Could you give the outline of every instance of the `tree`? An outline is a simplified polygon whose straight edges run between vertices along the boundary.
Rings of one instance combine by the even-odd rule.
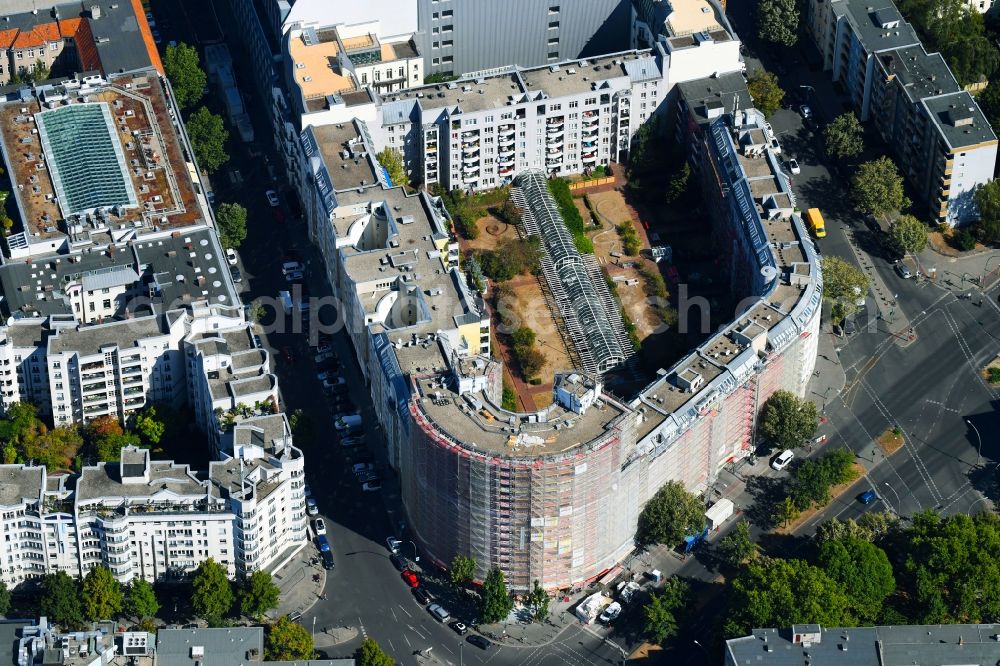
[[[884,602],[896,590],[896,583],[891,565],[885,551],[871,543],[854,538],[828,541],[821,545],[818,558],[820,565],[829,576],[842,587],[847,596],[849,606],[861,622],[875,622],[881,615]]]
[[[795,394],[785,390],[778,390],[769,397],[761,410],[759,426],[762,435],[782,449],[790,449],[802,446],[813,438],[818,426],[818,416],[815,403],[798,398]]]
[[[217,227],[222,244],[226,247],[237,249],[245,239],[247,234],[247,211],[243,206],[237,203],[222,203],[216,212]]]
[[[789,627],[794,624],[818,624],[835,627],[852,626],[856,623],[849,610],[849,599],[840,586],[821,569],[801,560],[793,559],[761,558],[751,563],[732,581],[730,593],[730,611],[724,627],[727,636],[745,636],[755,627]]]
[[[748,78],[747,87],[756,108],[766,116],[770,116],[779,109],[785,93],[780,87],[776,76],[770,72],[762,69],[756,71]]]
[[[846,449],[836,449],[817,459],[808,459],[803,461],[794,469],[789,485],[789,493],[798,510],[805,510],[811,507],[813,503],[822,506],[828,503],[830,498],[830,487],[852,480],[856,476],[853,453]]]
[[[393,186],[400,186],[406,184],[408,180],[402,157],[399,151],[391,147],[387,147],[376,155],[376,159],[385,170]]]
[[[267,627],[264,650],[266,661],[288,661],[311,660],[315,658],[314,643],[310,632],[300,625],[289,620],[287,616],[283,616]]]
[[[229,136],[221,117],[209,111],[203,106],[190,115],[186,123],[187,130],[196,160],[200,167],[208,173],[213,174],[230,159],[225,147]]]
[[[774,520],[781,523],[785,528],[799,516],[801,512],[792,496],[787,496],[775,507]]]
[[[257,570],[252,573],[244,583],[240,592],[240,610],[243,615],[253,618],[259,621],[267,611],[278,606],[280,590],[273,582],[271,574],[263,570]]]
[[[741,520],[735,526],[731,532],[722,539],[719,544],[720,554],[729,565],[735,567],[757,556],[757,547],[750,536],[749,521]]]
[[[474,580],[477,565],[477,561],[474,557],[456,554],[452,561],[449,574],[452,584],[456,586],[460,586],[468,583]]]
[[[196,613],[213,625],[218,624],[222,617],[230,611],[234,601],[232,586],[227,576],[225,569],[212,558],[208,558],[199,565],[192,578],[192,589],[191,602]]]
[[[1000,127],[1000,79],[996,79],[991,81],[985,89],[975,99],[992,127]]]
[[[863,129],[854,112],[847,112],[837,117],[824,128],[824,137],[828,154],[832,157],[839,160],[856,157],[864,150]]]
[[[980,230],[983,242],[987,243],[1000,241],[1000,180],[995,179],[977,187],[974,195],[975,203],[980,215]]]
[[[167,46],[163,61],[164,70],[171,85],[177,103],[182,109],[191,107],[201,99],[206,85],[206,75],[200,66],[198,51],[193,47],[183,42],[173,46]]]
[[[10,609],[11,605],[11,594],[5,583],[0,580],[0,616],[6,616]]]
[[[649,602],[643,607],[644,633],[658,644],[662,644],[666,639],[676,634],[678,628],[677,613],[687,605],[689,596],[689,588],[686,582],[677,578],[670,578],[665,583],[662,590],[651,592]]]
[[[834,323],[836,324],[859,309],[858,301],[867,293],[870,287],[869,278],[854,265],[838,257],[826,256],[822,258],[823,284],[823,296],[831,302],[833,307]]]
[[[888,233],[889,239],[893,246],[901,253],[918,253],[926,247],[928,240],[927,227],[922,222],[912,215],[900,215],[892,224]]]
[[[758,5],[757,16],[758,37],[763,40],[787,46],[792,46],[796,43],[798,38],[799,10],[795,0],[761,0]]]
[[[502,621],[508,616],[514,605],[506,587],[504,575],[499,568],[494,567],[488,573],[482,587],[480,601],[480,611],[481,619],[484,624],[490,624]]]
[[[81,593],[84,617],[90,621],[111,620],[121,613],[123,605],[123,596],[120,584],[106,567],[99,565],[92,568],[83,579],[81,587]]]
[[[151,447],[159,444],[166,429],[166,424],[158,417],[156,405],[151,405],[148,409],[135,415],[132,427],[135,432],[140,438],[144,446]]]
[[[855,204],[860,212],[875,215],[899,211],[909,206],[911,202],[905,195],[903,179],[892,159],[885,155],[874,160],[862,163],[852,179]]]
[[[668,205],[677,202],[687,193],[689,185],[691,173],[690,165],[686,159],[678,170],[673,172],[667,185],[665,200]]]
[[[548,616],[550,599],[548,594],[540,585],[539,580],[535,579],[532,589],[528,596],[528,606],[533,609],[532,615],[532,619],[536,621],[544,621]]]
[[[358,666],[394,666],[395,660],[381,649],[378,643],[373,638],[366,638],[358,649],[356,657]]]
[[[856,520],[852,518],[844,521],[834,518],[818,526],[814,538],[817,543],[821,544],[827,541],[849,538],[855,538],[870,542],[877,543],[882,540],[888,535],[897,531],[899,527],[899,517],[889,511],[882,512],[867,512],[863,514]]]
[[[56,573],[47,575],[42,579],[39,607],[40,614],[46,616],[49,620],[66,628],[74,628],[82,625],[84,617],[76,581],[68,576],[64,571],[60,570]]]
[[[153,586],[144,579],[136,578],[129,585],[124,602],[125,613],[132,617],[142,619],[155,617],[160,608]]]
[[[702,500],[686,490],[680,482],[668,480],[646,504],[639,516],[637,538],[642,545],[661,544],[673,547],[681,543],[684,537],[701,532],[705,523],[704,513],[705,509]]]

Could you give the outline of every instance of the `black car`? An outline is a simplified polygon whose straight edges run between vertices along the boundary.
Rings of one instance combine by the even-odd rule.
[[[492,644],[489,640],[482,636],[477,634],[472,634],[474,635],[469,635],[466,639],[467,642],[480,648],[483,650],[487,650]]]
[[[449,623],[449,627],[453,629],[457,633],[460,635],[464,635],[468,632],[468,628],[465,624],[457,620]]]
[[[425,605],[429,603],[435,599],[426,589],[422,587],[413,588],[412,592],[419,603]]]
[[[241,272],[239,268],[235,266],[230,268],[233,282],[236,284],[242,283],[242,276]]]
[[[392,553],[390,556],[390,560],[394,566],[398,571],[403,571],[407,566],[407,562],[405,558],[397,553]]]
[[[321,554],[324,568],[328,570],[334,569],[334,562],[331,551],[321,551]]]

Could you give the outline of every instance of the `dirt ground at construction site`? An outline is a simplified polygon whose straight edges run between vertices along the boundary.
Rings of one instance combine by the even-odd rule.
[[[512,239],[517,237],[517,231],[515,227],[489,214],[478,219],[476,223],[479,233],[476,239],[462,239],[460,243],[463,252],[476,250],[483,251],[496,249],[501,242],[506,239]]]

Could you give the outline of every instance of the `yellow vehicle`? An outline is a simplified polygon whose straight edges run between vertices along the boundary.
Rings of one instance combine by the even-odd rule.
[[[825,223],[819,208],[809,208],[806,213],[806,218],[809,226],[816,238],[822,238],[826,236]]]

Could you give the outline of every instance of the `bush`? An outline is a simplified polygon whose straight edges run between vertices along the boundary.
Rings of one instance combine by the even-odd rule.
[[[957,249],[961,251],[970,251],[975,249],[976,243],[975,236],[967,229],[959,229],[952,234],[951,239],[951,244]]]
[[[1000,368],[996,367],[989,367],[987,373],[989,382],[995,384],[1000,382]]]
[[[502,398],[501,407],[508,411],[517,411],[516,395],[513,389],[505,379],[503,381]]]
[[[524,346],[529,347],[533,346],[536,340],[536,334],[530,327],[520,327],[513,332],[512,336],[512,340],[515,347],[520,346]]]
[[[623,243],[623,250],[626,255],[633,256],[638,255],[641,247],[641,242],[632,221],[629,220],[617,226],[616,229]]]
[[[507,281],[519,274],[526,272],[536,273],[540,271],[541,250],[539,237],[532,236],[525,239],[512,238],[503,240],[495,252],[488,250],[477,253],[476,257],[483,273],[487,276],[499,282]]]

